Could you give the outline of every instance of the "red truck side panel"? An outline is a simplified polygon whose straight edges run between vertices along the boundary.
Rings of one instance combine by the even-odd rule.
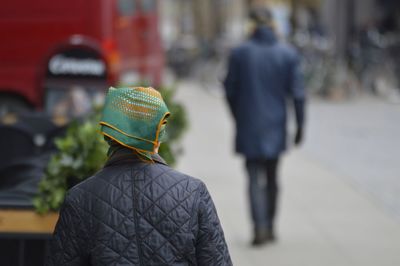
[[[0,43],[0,90],[20,94],[26,97],[29,102],[35,106],[40,106],[42,101],[42,92],[40,86],[42,76],[43,77],[45,61],[53,50],[60,44],[66,41],[68,37],[74,34],[79,34],[100,37],[101,32],[96,24],[94,20],[100,21],[99,16],[99,9],[94,0],[73,0],[63,1],[41,0],[30,1],[28,0],[14,0],[12,1],[4,1],[0,10],[0,36],[4,37]]]

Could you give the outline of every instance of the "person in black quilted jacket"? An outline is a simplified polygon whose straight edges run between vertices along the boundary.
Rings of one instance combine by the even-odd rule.
[[[206,266],[217,265],[232,265],[228,249],[213,201],[204,183],[200,180],[171,169],[157,153],[160,143],[165,137],[165,127],[169,112],[160,94],[152,88],[109,88],[101,122],[101,132],[110,146],[109,159],[102,170],[69,190],[63,204],[50,246],[46,265],[108,265],[202,265]]]

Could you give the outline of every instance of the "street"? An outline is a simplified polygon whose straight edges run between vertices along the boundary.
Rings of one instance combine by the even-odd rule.
[[[213,196],[227,239],[234,265],[331,266],[365,266],[372,265],[389,266],[400,265],[400,223],[395,217],[399,206],[394,195],[398,194],[400,181],[395,179],[398,168],[395,162],[399,149],[398,139],[400,126],[394,123],[399,116],[399,106],[388,106],[370,99],[360,100],[356,102],[329,103],[321,100],[311,100],[308,108],[309,118],[305,145],[299,149],[291,148],[284,158],[280,173],[281,185],[280,210],[278,224],[278,242],[259,248],[250,248],[251,230],[247,197],[247,183],[242,158],[233,154],[233,124],[221,93],[204,89],[194,81],[184,81],[179,84],[177,99],[186,105],[191,126],[183,142],[184,154],[179,161],[178,169],[203,180]]]

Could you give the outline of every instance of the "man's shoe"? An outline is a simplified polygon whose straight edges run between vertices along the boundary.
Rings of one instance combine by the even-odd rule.
[[[258,229],[256,230],[255,231],[254,238],[251,244],[253,245],[251,246],[260,246],[266,244],[266,243],[275,241],[275,237],[273,231],[268,229]]]

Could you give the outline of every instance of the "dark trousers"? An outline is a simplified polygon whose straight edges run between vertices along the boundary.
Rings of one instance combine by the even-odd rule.
[[[275,216],[276,212],[278,192],[277,170],[279,159],[258,159],[257,160],[251,159],[246,159],[246,167],[249,178],[249,194],[251,209],[251,214],[255,229],[266,229],[273,230]]]

